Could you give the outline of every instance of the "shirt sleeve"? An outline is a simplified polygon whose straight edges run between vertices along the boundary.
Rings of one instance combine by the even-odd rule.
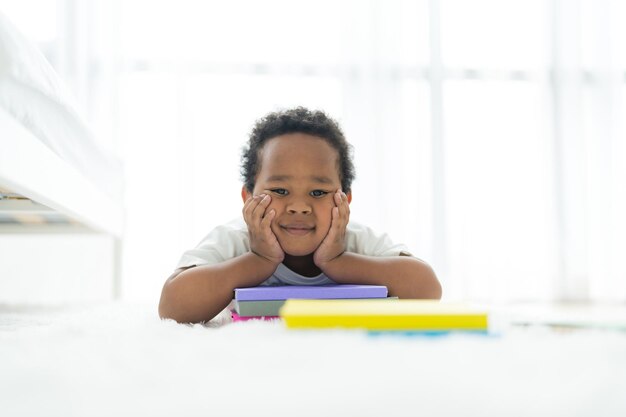
[[[388,235],[384,233],[377,233],[370,228],[360,224],[351,222],[348,226],[347,233],[347,245],[346,250],[350,252],[357,253],[369,256],[384,257],[405,255],[412,256],[406,245],[394,243]]]
[[[176,269],[193,266],[217,264],[249,252],[249,241],[247,228],[237,220],[224,225],[220,225],[214,229],[200,242],[196,248],[185,251],[177,264]]]

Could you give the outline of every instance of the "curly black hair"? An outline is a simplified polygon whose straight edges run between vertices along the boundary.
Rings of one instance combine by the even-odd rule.
[[[312,111],[303,107],[294,108],[270,113],[256,122],[250,134],[248,144],[243,148],[241,174],[246,189],[250,192],[254,189],[256,178],[260,168],[259,152],[267,141],[278,136],[293,133],[302,133],[319,137],[328,142],[339,154],[339,169],[342,191],[346,193],[350,192],[352,182],[355,177],[355,171],[352,159],[352,147],[347,141],[338,123],[323,112],[318,110]]]

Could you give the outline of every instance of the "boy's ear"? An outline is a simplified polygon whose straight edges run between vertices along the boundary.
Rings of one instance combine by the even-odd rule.
[[[245,186],[246,185],[242,186],[241,194],[243,202],[245,203],[248,198],[250,194],[246,188]]]
[[[350,204],[352,199],[352,195],[351,191],[346,194],[349,205]]]

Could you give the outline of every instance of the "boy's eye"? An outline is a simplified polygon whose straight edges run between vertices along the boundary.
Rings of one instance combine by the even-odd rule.
[[[312,191],[311,191],[310,195],[314,197],[321,197],[327,194],[328,194],[328,192],[321,190],[314,190]]]
[[[282,196],[287,195],[288,193],[286,189],[279,188],[277,189],[273,189],[271,190],[272,192]]]

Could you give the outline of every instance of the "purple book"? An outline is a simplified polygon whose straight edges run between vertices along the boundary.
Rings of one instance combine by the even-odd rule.
[[[239,301],[258,301],[275,300],[298,299],[342,299],[365,298],[383,298],[387,297],[387,287],[383,286],[369,285],[343,285],[329,284],[331,285],[311,286],[295,286],[291,285],[281,286],[262,286],[246,288],[235,288],[235,299]]]

